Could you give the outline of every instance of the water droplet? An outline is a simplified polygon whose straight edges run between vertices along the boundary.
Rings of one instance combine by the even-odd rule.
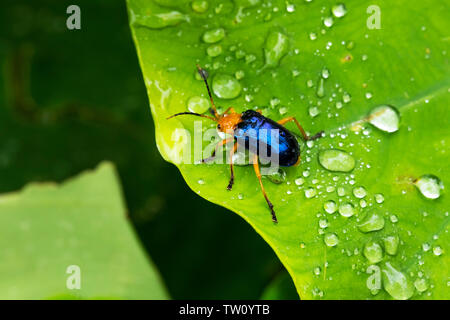
[[[280,60],[288,51],[288,39],[286,35],[280,32],[273,31],[268,34],[266,39],[264,47],[265,61],[266,66],[270,67],[274,67],[278,65]]]
[[[308,188],[306,189],[305,189],[304,193],[306,198],[308,198],[308,199],[313,197],[316,196],[317,192],[316,189],[312,188]]]
[[[350,217],[354,215],[355,214],[355,210],[354,206],[350,203],[344,203],[340,205],[338,210],[341,215],[345,217]]]
[[[230,75],[224,74],[218,74],[214,77],[212,86],[214,92],[219,98],[224,99],[231,99],[235,98],[240,95],[241,90],[241,86],[238,80]]]
[[[384,246],[387,253],[387,254],[392,255],[396,255],[396,254],[398,250],[399,241],[399,237],[395,235],[391,235],[393,236],[388,236],[384,238]]]
[[[321,74],[324,79],[328,79],[330,74],[329,70],[325,68],[323,69],[322,70]]]
[[[332,17],[327,17],[323,20],[323,24],[327,27],[329,28],[332,27],[334,22]]]
[[[238,80],[240,80],[244,78],[245,74],[246,73],[242,70],[239,70],[235,72],[235,78]]]
[[[364,219],[358,226],[358,227],[360,231],[365,233],[380,230],[384,228],[385,222],[384,217],[374,211],[372,211],[367,214]]]
[[[343,102],[347,104],[348,103],[351,101],[351,97],[350,94],[349,94],[345,92],[342,97]]]
[[[332,200],[330,200],[324,203],[324,209],[327,213],[332,214],[336,212],[337,210],[337,203]]]
[[[431,246],[427,243],[423,243],[422,246],[423,251],[426,252],[430,250]]]
[[[405,274],[404,274],[396,269],[388,262],[386,262],[385,266],[382,270],[383,276],[383,285],[385,290],[394,298],[400,300],[406,300],[410,298],[414,293],[414,287]]]
[[[216,57],[222,54],[222,46],[220,45],[212,45],[207,48],[207,54],[212,57]]]
[[[295,181],[294,181],[296,185],[300,185],[299,186],[304,184],[304,182],[305,182],[303,178],[299,177],[300,178],[295,179]]]
[[[363,208],[367,207],[367,203],[366,200],[362,199],[361,199],[359,203],[360,207]]]
[[[345,196],[346,193],[345,188],[341,187],[338,187],[337,192],[338,196],[342,197]]]
[[[325,219],[320,219],[319,222],[319,227],[323,229],[328,227],[328,221]]]
[[[197,184],[204,185],[205,183],[206,182],[202,179],[199,179],[197,182],[199,183]]]
[[[241,193],[238,194],[238,199],[241,200],[244,198],[243,194]]]
[[[364,247],[363,252],[364,255],[368,260],[371,264],[375,264],[379,262],[383,259],[383,250],[381,246],[377,242],[371,241],[367,243],[366,243]]]
[[[331,10],[333,15],[338,18],[340,18],[346,15],[347,11],[345,4],[341,3],[337,3],[339,4],[333,5]]]
[[[280,115],[283,115],[287,113],[288,112],[288,108],[286,107],[282,107],[278,109],[280,110],[279,111]]]
[[[310,108],[309,106],[308,112],[311,117],[316,117],[320,112],[317,106],[311,106]]]
[[[204,0],[196,0],[192,2],[191,6],[194,11],[198,13],[202,13],[206,12],[209,6],[209,5],[208,1]]]
[[[280,184],[284,182],[286,179],[286,173],[283,169],[279,168],[277,168],[279,169],[264,176],[266,177],[272,182],[276,184]]]
[[[374,197],[376,202],[380,204],[384,202],[384,196],[381,194],[375,194]]]
[[[225,30],[222,28],[219,28],[215,29],[209,30],[204,33],[202,38],[205,43],[215,43],[221,41],[225,36]]]
[[[189,111],[201,114],[205,112],[209,109],[209,100],[203,97],[195,96],[189,99],[187,104]]]
[[[317,34],[313,32],[309,33],[309,36],[310,40],[316,40],[317,38]]]
[[[170,12],[156,13],[148,15],[134,15],[135,22],[131,23],[137,23],[152,29],[161,29],[169,26],[173,26],[177,25],[182,22],[187,20],[187,16],[177,11],[172,11]]]
[[[314,84],[312,80],[310,79],[308,80],[307,80],[306,84],[308,88],[310,88],[314,86]]]
[[[437,246],[433,248],[433,254],[437,256],[440,256],[442,253],[443,252],[441,247],[439,246]]]
[[[362,187],[357,187],[353,189],[353,195],[357,198],[361,199],[365,197],[367,194],[367,192],[365,188],[361,186]]]
[[[414,182],[415,186],[419,189],[423,196],[429,199],[436,199],[440,197],[441,191],[444,187],[444,186],[440,179],[436,176],[427,174],[428,175],[424,175],[419,178]]]
[[[305,243],[303,242],[300,243],[300,248],[304,249],[305,247]]]
[[[317,97],[321,98],[325,96],[324,85],[324,78],[320,77],[322,78],[319,78],[316,92]]]
[[[426,280],[427,279],[422,278],[422,279],[419,278],[415,280],[414,285],[418,292],[425,292],[428,288],[428,284]]]
[[[319,163],[326,169],[331,171],[344,172],[348,172],[352,170],[355,166],[355,160],[352,155],[344,151],[336,149],[328,149],[320,151],[319,156]]]
[[[368,117],[368,121],[373,125],[379,129],[383,131],[391,133],[396,131],[399,129],[400,115],[398,111],[393,106],[387,105],[382,105],[373,109],[370,113]]]
[[[321,271],[321,268],[319,267],[315,267],[313,271],[315,275],[320,275]]]
[[[332,247],[337,245],[339,241],[339,240],[336,234],[334,233],[328,233],[324,235],[324,241],[327,246]]]

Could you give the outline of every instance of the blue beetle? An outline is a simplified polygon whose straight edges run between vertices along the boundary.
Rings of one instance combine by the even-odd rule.
[[[294,135],[282,125],[293,120],[305,140],[314,140],[321,137],[324,131],[322,131],[313,136],[308,136],[300,124],[295,117],[287,117],[276,122],[262,115],[260,111],[248,110],[240,114],[235,112],[232,107],[228,108],[223,114],[219,114],[215,106],[207,80],[207,72],[197,65],[198,71],[205,83],[211,103],[211,112],[213,116],[209,116],[191,112],[183,112],[175,114],[167,118],[168,119],[182,115],[192,115],[210,119],[218,123],[217,128],[220,132],[228,133],[232,132],[233,136],[223,140],[217,144],[216,148],[211,157],[201,160],[207,162],[215,158],[215,154],[219,147],[227,144],[230,142],[235,142],[229,156],[231,175],[227,189],[231,191],[234,181],[234,171],[232,158],[237,149],[238,144],[243,142],[246,149],[252,151],[256,150],[252,160],[255,172],[259,182],[262,192],[271,212],[273,222],[277,223],[277,219],[273,205],[269,199],[264,188],[258,162],[258,158],[264,159],[265,157],[270,160],[275,155],[278,159],[278,165],[283,167],[298,166],[300,163],[300,147]],[[277,130],[278,146],[274,147],[271,135],[266,133],[273,130]],[[260,146],[267,146],[265,156],[260,151]],[[264,128],[266,134],[260,134]]]

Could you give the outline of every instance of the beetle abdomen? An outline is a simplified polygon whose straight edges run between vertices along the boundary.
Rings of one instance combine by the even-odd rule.
[[[256,151],[259,158],[269,161],[278,158],[278,164],[281,166],[291,166],[297,163],[300,153],[300,149],[297,140],[294,135],[281,125],[274,121],[261,115],[257,112],[252,110],[248,110],[241,114],[242,121],[237,125],[234,135],[238,143],[244,143],[245,148],[251,151]]]

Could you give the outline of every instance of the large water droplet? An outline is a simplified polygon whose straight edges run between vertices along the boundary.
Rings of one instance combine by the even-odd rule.
[[[353,193],[355,197],[360,199],[364,198],[367,194],[367,192],[365,188],[361,186],[362,187],[357,187],[353,189]]]
[[[354,215],[355,214],[355,210],[354,206],[350,203],[344,203],[340,205],[338,210],[341,215],[345,217],[350,217]]]
[[[216,45],[212,45],[207,48],[207,54],[212,57],[216,57],[222,54],[222,46],[217,44]]]
[[[304,190],[305,197],[309,199],[315,197],[317,193],[316,189],[312,188],[308,188]]]
[[[283,169],[279,168],[278,169],[278,170],[268,173],[270,174],[265,175],[272,183],[279,184],[283,183],[286,179],[286,173]]]
[[[205,43],[215,43],[221,41],[225,36],[225,30],[222,28],[219,28],[215,29],[209,30],[204,33],[202,38]]]
[[[209,100],[203,97],[198,96],[194,96],[189,99],[187,104],[188,106],[189,111],[201,114],[205,112],[209,109]]]
[[[376,242],[372,241],[369,242],[364,245],[363,253],[364,255],[368,260],[371,264],[375,264],[379,262],[383,259],[383,250],[381,246]]]
[[[266,66],[270,67],[274,67],[278,65],[281,58],[287,53],[288,49],[288,39],[286,35],[280,32],[273,31],[268,34],[264,46],[265,62]]]
[[[339,241],[339,240],[336,234],[334,233],[328,233],[324,235],[324,241],[327,246],[332,247],[337,245]]]
[[[396,269],[388,262],[386,262],[385,266],[382,270],[383,276],[383,285],[385,290],[394,298],[400,300],[406,300],[410,298],[414,293],[414,287],[410,280],[406,276],[406,275]]]
[[[429,199],[436,199],[440,197],[441,191],[444,187],[444,186],[440,179],[436,176],[427,174],[428,175],[424,175],[417,179],[414,183],[419,190],[422,194],[424,196]]]
[[[399,237],[395,235],[391,235],[393,236],[388,236],[384,238],[384,246],[387,253],[387,254],[392,255],[396,255],[398,250],[399,241]]]
[[[214,77],[212,86],[214,92],[219,98],[224,99],[231,99],[235,98],[240,95],[241,90],[241,86],[238,80],[230,75],[224,74],[218,74]]]
[[[335,149],[328,149],[320,151],[319,156],[319,163],[326,169],[331,171],[344,172],[348,172],[352,170],[355,166],[355,160],[352,155],[344,151]]]
[[[341,3],[339,3],[337,4],[332,6],[332,10],[331,8],[332,13],[335,17],[340,18],[344,16],[347,12],[347,10],[345,4]]]
[[[364,219],[358,226],[358,227],[360,231],[365,233],[380,230],[384,228],[385,222],[384,217],[376,212],[374,211],[373,211],[368,213]]]
[[[368,121],[373,125],[379,129],[383,131],[391,133],[396,131],[399,129],[400,115],[397,109],[392,106],[388,105],[382,105],[373,109],[370,113],[368,117]]]

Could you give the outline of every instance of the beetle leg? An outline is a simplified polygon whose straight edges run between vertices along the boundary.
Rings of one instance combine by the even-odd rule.
[[[231,172],[230,179],[229,183],[227,187],[227,190],[231,190],[234,183],[234,176],[233,159],[233,154],[236,152],[237,148],[237,142],[235,142],[233,148],[230,153],[230,170]]]
[[[236,113],[233,107],[228,107],[230,108],[227,108],[223,114],[234,113]]]
[[[260,186],[264,197],[271,211],[272,217],[272,221],[276,223],[278,222],[277,219],[275,212],[273,208],[273,205],[270,200],[269,200],[264,188],[262,181],[261,175],[258,162],[258,156],[256,155],[254,155],[253,164],[255,172],[256,175],[259,181]]]
[[[288,122],[293,121],[294,121],[299,130],[300,130],[303,137],[306,141],[309,140],[315,140],[321,137],[322,137],[323,131],[321,131],[313,136],[308,136],[300,124],[295,117],[288,117],[278,121],[279,124],[283,125]]]
[[[202,163],[206,163],[215,159],[215,155],[219,147],[220,147],[227,144],[228,143],[234,140],[234,138],[229,138],[221,141],[216,145],[215,149],[210,157],[202,159]]]

